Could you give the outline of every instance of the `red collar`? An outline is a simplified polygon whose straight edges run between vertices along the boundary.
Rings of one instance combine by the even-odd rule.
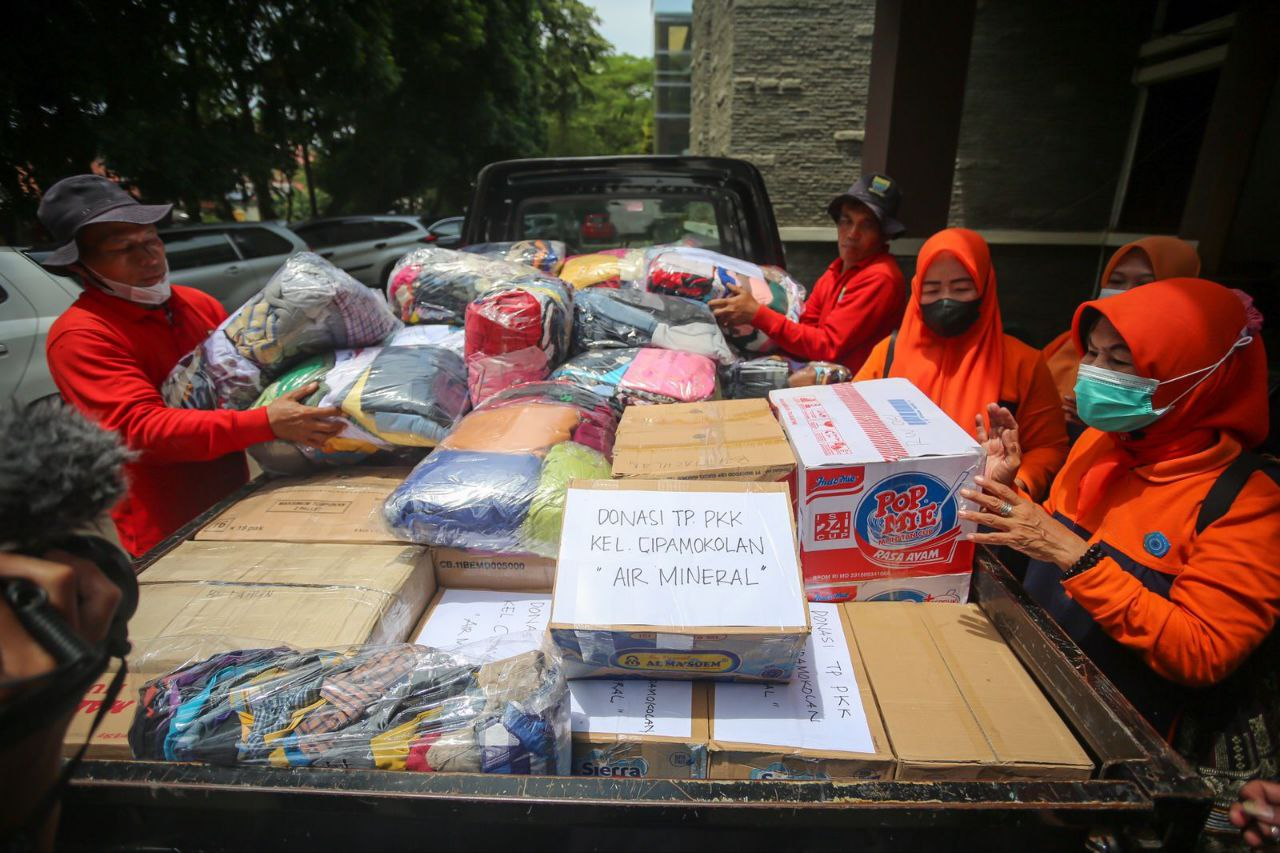
[[[889,254],[887,247],[882,249],[863,259],[857,262],[846,270],[843,267],[843,262],[841,258],[837,257],[829,266],[827,271],[838,279],[859,272],[864,269],[872,263]]]

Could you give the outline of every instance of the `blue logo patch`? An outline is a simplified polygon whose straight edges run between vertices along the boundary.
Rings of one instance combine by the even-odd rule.
[[[1150,554],[1156,557],[1163,557],[1168,554],[1171,549],[1171,544],[1167,537],[1162,533],[1157,531],[1146,534],[1144,538],[1144,548]]]

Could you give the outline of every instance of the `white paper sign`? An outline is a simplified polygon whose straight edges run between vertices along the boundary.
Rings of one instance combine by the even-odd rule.
[[[445,649],[529,631],[540,637],[545,630],[549,619],[550,597],[544,594],[446,589],[415,641],[417,644]],[[539,647],[531,635],[526,649],[517,643],[503,646],[503,651],[514,655]]]
[[[610,491],[575,488],[568,490],[552,619],[557,624],[741,627],[792,627],[804,625],[804,602],[792,529],[790,500],[787,493]]]
[[[740,743],[838,752],[873,753],[874,748],[837,604],[811,603],[812,632],[791,682],[784,685],[767,685],[716,683],[715,690],[713,738],[719,743]]]
[[[692,683],[687,681],[651,680],[570,680],[569,685],[571,704],[571,727],[574,732],[615,735],[646,735],[674,738],[687,738],[692,736]]]

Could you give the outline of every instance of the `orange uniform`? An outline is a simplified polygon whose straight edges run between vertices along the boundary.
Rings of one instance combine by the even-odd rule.
[[[1118,263],[1132,251],[1140,251],[1147,256],[1157,280],[1179,277],[1193,277],[1199,275],[1200,263],[1194,247],[1181,239],[1165,236],[1152,236],[1121,246],[1110,258],[1101,278],[1101,286],[1105,286]],[[1081,356],[1072,342],[1072,330],[1067,330],[1048,344],[1042,351],[1047,365],[1062,399],[1074,398],[1074,388]]]
[[[1266,358],[1261,341],[1254,341],[1211,373],[1159,386],[1153,405],[1162,408],[1199,378],[1205,380],[1145,430],[1121,435],[1088,429],[1074,447],[1043,507],[1091,543],[1101,542],[1106,556],[1098,565],[1064,581],[1057,566],[1033,560],[1025,576],[1028,593],[1044,606],[1156,728],[1166,733],[1175,721],[1187,687],[1209,686],[1224,679],[1267,637],[1280,612],[1280,487],[1262,472],[1252,474],[1224,516],[1197,533],[1196,518],[1211,487],[1243,449],[1254,445],[1267,433]],[[1139,375],[1164,381],[1215,364],[1240,336],[1246,320],[1244,308],[1231,290],[1192,278],[1147,284],[1131,292],[1080,306],[1072,330],[1078,347],[1095,311],[1108,317],[1129,346]]]
[[[997,402],[1009,408],[1017,419],[1023,455],[1018,477],[1030,496],[1041,500],[1067,455],[1068,443],[1061,403],[1040,353],[1020,341],[1003,333],[994,272],[986,242],[975,232],[964,229],[947,229],[928,239],[919,254],[908,307],[893,346],[893,361],[885,370],[891,339],[879,342],[855,377],[856,381],[892,377],[908,378],[965,430],[976,436],[975,415],[985,411],[988,403]],[[981,305],[978,319],[964,333],[950,338],[938,336],[924,322],[919,299],[922,278],[934,259],[944,251],[960,260],[977,285]]]

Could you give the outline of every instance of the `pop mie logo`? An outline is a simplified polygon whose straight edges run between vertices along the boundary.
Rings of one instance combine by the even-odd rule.
[[[875,548],[905,549],[929,542],[956,525],[956,504],[946,485],[932,476],[917,472],[894,475],[876,484],[858,508],[855,524],[858,535]]]

